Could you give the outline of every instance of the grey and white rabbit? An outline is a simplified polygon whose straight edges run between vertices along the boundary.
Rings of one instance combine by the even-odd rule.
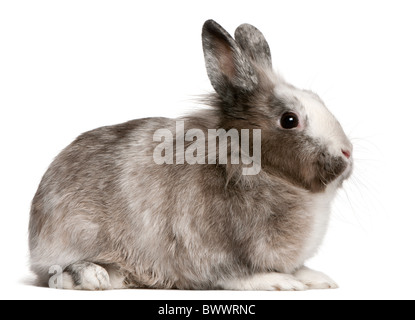
[[[100,128],[81,135],[57,157],[44,176],[32,204],[29,232],[31,267],[42,285],[59,286],[64,289],[97,290],[132,288],[180,289],[273,290],[296,290],[336,288],[337,284],[324,274],[305,268],[304,263],[316,253],[327,230],[331,203],[342,184],[352,173],[352,146],[339,123],[315,93],[295,88],[273,72],[269,45],[260,31],[248,24],[240,25],[233,38],[216,22],[208,20],[203,27],[203,46],[208,75],[216,92],[207,100],[211,108],[180,119],[186,127],[206,132],[210,129],[261,130],[261,170],[255,175],[242,175],[243,164],[156,164],[152,153],[159,143],[154,141],[154,133],[161,128],[175,132],[177,119],[157,118],[140,119],[113,126]]]

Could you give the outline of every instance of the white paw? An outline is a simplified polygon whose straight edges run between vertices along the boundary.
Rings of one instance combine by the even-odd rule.
[[[307,287],[301,282],[291,275],[279,273],[269,273],[267,274],[258,274],[246,279],[236,279],[222,282],[220,285],[223,289],[228,290],[253,291],[302,291],[307,290]]]
[[[111,284],[109,275],[107,271],[103,268],[95,264],[81,262],[83,263],[74,264],[67,268],[63,274],[63,289],[96,291],[103,290],[107,290],[111,289]]]
[[[306,285],[308,289],[336,289],[340,287],[329,277],[323,273],[316,271],[310,269],[306,267],[305,266],[294,274],[294,276],[305,285]]]
[[[111,286],[109,275],[105,269],[97,265],[92,265],[83,270],[83,274],[81,286],[81,290],[110,290]]]

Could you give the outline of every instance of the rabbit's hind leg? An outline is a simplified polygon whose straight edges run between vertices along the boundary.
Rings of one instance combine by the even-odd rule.
[[[106,269],[94,263],[84,261],[80,261],[66,267],[61,274],[53,275],[49,282],[49,286],[59,289],[76,290],[87,290],[91,291],[108,290],[112,289],[112,287],[109,274]],[[51,281],[54,279],[53,278],[61,281]]]

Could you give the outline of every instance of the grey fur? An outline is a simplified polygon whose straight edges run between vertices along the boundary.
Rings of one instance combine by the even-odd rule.
[[[235,34],[235,39],[245,53],[254,61],[259,64],[261,64],[266,68],[272,69],[272,62],[271,51],[267,41],[262,33],[255,27],[249,24],[243,24],[236,29]]]
[[[242,51],[240,47],[232,37],[219,25],[214,20],[209,20],[204,24],[202,35],[205,58],[208,74],[213,86],[223,100],[230,104],[235,103],[235,94],[249,94],[257,88],[258,84],[258,76],[255,71],[253,66],[246,55]]]
[[[270,56],[263,39],[252,27],[245,25],[238,29],[238,43],[222,28],[213,21],[208,21],[203,28],[203,43],[208,74],[217,93],[209,98],[212,110],[197,113],[183,119],[187,128],[197,128],[206,133],[208,129],[223,128],[250,129],[260,127],[263,131],[263,169],[258,176],[242,176],[240,165],[156,165],[153,160],[153,151],[157,144],[153,140],[153,133],[161,127],[175,132],[175,120],[163,118],[140,119],[114,126],[100,128],[81,135],[57,157],[44,175],[33,201],[30,220],[29,237],[32,269],[44,286],[49,278],[48,269],[55,264],[61,266],[77,286],[81,280],[76,266],[92,263],[106,268],[115,288],[145,288],[210,289],[221,288],[224,281],[270,272],[292,273],[301,267],[306,259],[304,248],[312,231],[314,216],[310,208],[316,196],[325,191],[328,185],[338,178],[341,184],[345,165],[342,159],[330,155],[320,141],[315,141],[304,133],[278,130],[276,118],[296,102],[274,95],[274,81],[268,78],[261,61]],[[222,54],[228,54],[224,71],[220,63]],[[253,50],[251,46],[259,40],[261,50]],[[114,285],[118,276],[121,280],[118,285]]]

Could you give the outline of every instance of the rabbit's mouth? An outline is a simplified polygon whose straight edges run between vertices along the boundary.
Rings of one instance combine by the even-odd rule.
[[[349,178],[352,172],[353,167],[351,158],[336,156],[331,155],[326,149],[318,155],[314,165],[315,177],[312,179],[310,191],[315,192],[321,192],[325,190],[329,185],[338,186],[340,187],[345,180]]]
[[[350,178],[353,172],[354,166],[354,164],[352,158],[351,158],[347,160],[343,160],[343,161],[345,165],[343,172],[331,183],[335,185],[339,188],[341,188],[344,182]]]
[[[354,163],[352,158],[350,158],[349,160],[348,158],[348,163],[345,170],[341,176],[341,177],[342,182],[350,178],[353,172],[354,168]]]

